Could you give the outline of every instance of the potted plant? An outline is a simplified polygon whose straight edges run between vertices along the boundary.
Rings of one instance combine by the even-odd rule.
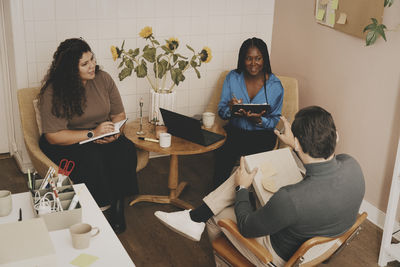
[[[181,54],[177,51],[180,44],[178,38],[169,38],[164,44],[160,44],[155,38],[151,27],[147,26],[140,31],[139,36],[145,39],[149,43],[140,50],[139,48],[133,49],[126,49],[124,40],[120,48],[116,46],[111,46],[111,51],[114,61],[120,59],[121,61],[118,68],[122,68],[118,76],[121,81],[135,73],[138,78],[146,78],[151,86],[151,107],[149,111],[149,120],[156,122],[158,124],[162,124],[161,116],[159,112],[159,107],[170,109],[174,109],[175,95],[174,87],[185,80],[184,72],[192,67],[200,79],[201,75],[198,69],[202,63],[208,63],[212,57],[210,48],[204,47],[200,52],[196,53],[194,49],[186,44],[187,49],[193,53],[191,56],[187,57]]]

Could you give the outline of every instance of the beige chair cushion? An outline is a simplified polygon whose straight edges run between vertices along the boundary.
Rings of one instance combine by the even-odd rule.
[[[38,106],[38,99],[34,99],[33,101],[33,105],[35,113],[36,120],[38,128],[39,134],[40,137],[42,134],[42,122],[40,112]]]

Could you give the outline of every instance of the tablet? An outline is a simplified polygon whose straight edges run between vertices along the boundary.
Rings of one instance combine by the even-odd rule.
[[[250,111],[253,113],[260,113],[265,110],[267,115],[269,112],[270,114],[271,108],[269,104],[236,104],[232,106],[232,110],[231,112],[232,116],[238,116],[238,115],[234,113],[238,112],[241,108],[242,109],[246,111]]]

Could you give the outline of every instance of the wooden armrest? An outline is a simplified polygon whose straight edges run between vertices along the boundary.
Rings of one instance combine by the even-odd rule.
[[[236,223],[229,219],[222,219],[218,221],[218,225],[223,228],[224,228],[229,232],[239,241],[246,247],[261,261],[266,264],[272,261],[272,256],[270,252],[253,238],[246,238],[241,235],[236,224]]]

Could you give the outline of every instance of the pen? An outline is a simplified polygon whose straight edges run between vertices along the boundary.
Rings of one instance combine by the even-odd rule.
[[[28,185],[32,190],[32,188],[31,173],[29,167],[28,170]]]
[[[19,217],[18,221],[22,221],[22,210],[20,207],[19,212]]]
[[[159,140],[151,138],[141,137],[137,137],[141,140],[148,141],[152,142],[159,143]]]

